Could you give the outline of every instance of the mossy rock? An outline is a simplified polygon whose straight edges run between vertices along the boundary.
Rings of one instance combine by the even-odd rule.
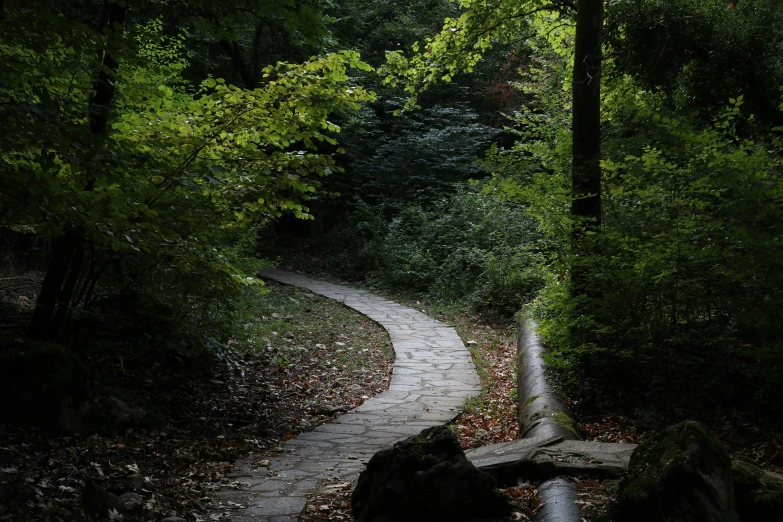
[[[139,406],[138,401],[132,401],[126,398],[129,394],[117,394],[123,396],[124,400],[120,399],[115,396],[103,396],[95,398],[95,416],[97,423],[104,428],[123,432],[129,428],[147,430],[157,430],[165,428],[167,421],[163,417],[156,413]]]
[[[783,522],[783,478],[765,471],[747,462],[736,460],[732,462],[732,470],[735,487],[735,495],[738,514],[742,522],[760,521],[769,522]]]
[[[0,393],[2,397],[0,408],[0,419],[20,421],[54,431],[71,432],[84,431],[91,407],[90,371],[78,358],[60,346],[44,343],[4,339],[0,369]]]
[[[728,454],[717,439],[701,424],[690,420],[670,427],[639,446],[632,455],[627,474],[619,484],[614,516],[615,522],[737,522],[738,518],[736,514],[731,464]]]
[[[352,508],[356,522],[442,522],[460,520],[491,519],[500,518],[510,514],[511,508],[506,498],[495,487],[495,481],[491,476],[477,469],[466,458],[454,433],[446,426],[437,426],[425,430],[420,434],[404,440],[375,454],[359,477],[356,487],[352,495]]]

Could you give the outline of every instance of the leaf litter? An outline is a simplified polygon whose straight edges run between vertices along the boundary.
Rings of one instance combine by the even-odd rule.
[[[97,405],[110,393],[136,398],[152,416],[166,419],[156,425],[115,430],[100,426],[90,435],[53,436],[39,429],[13,424],[0,424],[0,521],[55,522],[114,520],[132,522],[176,516],[197,522],[218,521],[237,506],[222,505],[212,494],[224,488],[243,488],[243,482],[229,478],[234,460],[245,457],[256,459],[259,467],[269,466],[268,457],[276,455],[280,443],[333,418],[388,388],[394,356],[388,337],[381,327],[343,305],[295,288],[268,282],[273,293],[249,302],[230,345],[234,348],[233,363],[216,365],[200,376],[174,365],[130,364],[128,360],[86,359],[94,375]]]

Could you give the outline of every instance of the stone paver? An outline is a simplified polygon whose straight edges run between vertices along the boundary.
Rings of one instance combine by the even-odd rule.
[[[271,460],[269,468],[253,468],[253,461],[238,462],[231,479],[250,485],[239,490],[224,491],[219,496],[224,503],[235,508],[234,521],[279,522],[295,521],[305,504],[305,497],[327,479],[336,478],[344,482],[354,482],[372,455],[381,449],[430,427],[450,421],[460,412],[466,399],[480,393],[479,379],[468,351],[454,330],[418,311],[360,290],[314,280],[297,274],[276,269],[267,269],[260,276],[308,289],[317,294],[340,301],[380,324],[388,331],[395,353],[394,369],[389,389],[335,420],[282,444],[283,451]]]

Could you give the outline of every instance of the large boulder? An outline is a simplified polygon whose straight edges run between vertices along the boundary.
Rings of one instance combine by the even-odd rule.
[[[476,469],[466,458],[455,435],[446,426],[437,426],[424,431],[374,455],[360,476],[352,496],[352,508],[356,522],[439,521],[491,519],[505,516],[510,513],[510,506],[507,499],[495,487],[495,483],[491,476]]]
[[[735,488],[737,511],[742,522],[760,521],[769,522],[783,522],[783,477],[765,471],[747,462],[736,460],[731,463]]]
[[[619,483],[614,519],[617,522],[737,522],[731,464],[728,454],[717,439],[700,424],[691,420],[670,427],[639,446],[632,454],[627,474]]]

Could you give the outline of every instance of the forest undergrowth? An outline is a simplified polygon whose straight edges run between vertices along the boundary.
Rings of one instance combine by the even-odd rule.
[[[215,501],[210,494],[224,488],[242,488],[241,483],[228,477],[237,459],[252,457],[254,465],[262,468],[266,457],[276,455],[280,443],[354,408],[388,387],[393,356],[387,334],[375,323],[340,304],[299,289],[269,282],[270,293],[263,295],[255,289],[245,298],[230,341],[234,356],[206,367],[182,361],[154,362],[148,353],[117,352],[111,357],[84,356],[93,377],[97,418],[91,431],[62,437],[19,423],[0,424],[0,520],[66,522],[105,519],[108,512],[116,512],[116,520],[143,521],[177,515],[192,521],[221,520],[238,507]]]
[[[389,385],[392,354],[385,332],[367,319],[310,293],[270,283],[265,296],[253,274],[275,256],[317,278],[342,278],[454,324],[473,355],[485,389],[451,425],[466,448],[516,438],[513,325],[521,313],[537,321],[556,392],[568,403],[586,440],[633,443],[686,418],[704,422],[734,454],[771,471],[783,471],[783,218],[783,9],[779,1],[591,0],[593,16],[576,15],[574,2],[358,1],[140,3],[0,0],[0,317],[0,437],[0,520],[80,522],[102,514],[132,522],[178,515],[197,522],[219,519],[237,507],[210,500],[211,490],[242,486],[228,477],[236,457],[274,454],[278,444],[357,405]],[[304,519],[349,520],[345,484],[335,483],[329,496],[313,498]],[[583,481],[578,484],[584,520],[596,520],[612,494],[612,484]],[[517,504],[516,519],[530,519],[537,509],[535,483],[508,490]],[[42,426],[73,432],[86,421],[85,435],[50,434]]]
[[[128,521],[175,515],[196,521],[221,520],[239,508],[212,499],[211,493],[226,488],[242,488],[242,482],[229,478],[235,460],[250,457],[258,468],[279,451],[279,444],[358,405],[389,385],[393,356],[387,335],[378,325],[342,305],[300,289],[267,282],[268,295],[253,290],[240,307],[229,343],[232,355],[209,369],[166,359],[153,362],[143,354],[117,350],[84,357],[94,376],[97,411],[105,423],[89,435],[54,436],[40,429],[14,424],[0,425],[0,520],[69,521],[94,520],[96,510],[111,509]],[[415,295],[386,295],[454,327],[470,350],[481,379],[482,395],[469,401],[464,412],[450,424],[465,449],[518,438],[516,386],[516,332],[508,322],[482,320],[458,303],[441,303]],[[576,405],[579,428],[586,440],[637,443],[658,426],[611,411],[588,411]],[[772,470],[780,470],[780,440],[751,425],[737,426],[728,421],[712,426],[734,453]],[[352,521],[349,502],[350,486],[336,480],[311,497],[302,520]],[[585,520],[599,520],[612,496],[613,481],[578,481],[579,502]],[[526,482],[505,490],[515,505],[514,520],[531,520],[539,506],[535,483]],[[133,412],[145,412],[143,426],[129,427],[116,422],[117,399]],[[342,283],[325,273],[310,275]]]
[[[335,276],[324,269],[322,254],[307,250],[287,259],[282,268],[303,272],[310,276],[341,284],[361,287],[421,311],[455,328],[470,351],[481,380],[482,392],[478,398],[469,400],[464,411],[450,425],[465,449],[517,439],[519,434],[516,388],[516,331],[514,320],[494,320],[476,313],[468,303],[456,301],[444,302],[414,292],[395,292],[353,278],[349,280]],[[638,444],[667,425],[667,419],[639,411],[637,415],[629,415],[620,402],[582,403],[579,396],[566,396],[565,401],[572,408],[582,439],[590,441]],[[739,414],[715,419],[707,425],[721,439],[732,456],[751,462],[766,470],[780,473],[783,469],[783,438],[770,426],[754,422]],[[337,480],[318,493],[311,495],[303,520],[325,522],[349,522],[353,520],[350,508],[350,485]],[[614,497],[617,480],[577,480],[577,501],[585,521],[598,521],[604,517]],[[532,520],[540,506],[535,482],[521,481],[518,485],[504,490],[515,506],[511,520]]]

